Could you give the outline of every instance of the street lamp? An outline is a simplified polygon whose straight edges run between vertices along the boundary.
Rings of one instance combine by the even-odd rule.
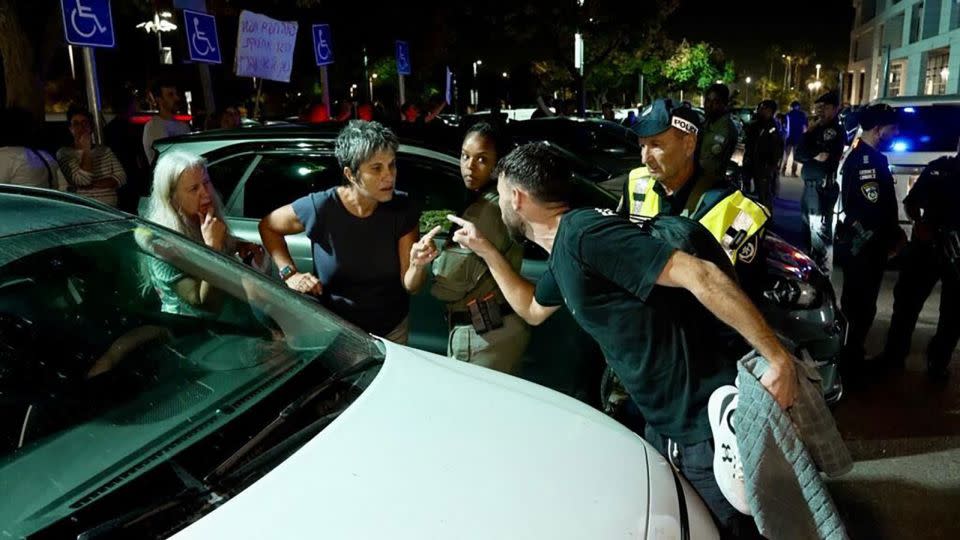
[[[369,85],[369,89],[370,99],[372,103],[374,100],[373,87],[374,89],[374,81],[378,78],[378,74],[374,72],[375,73],[372,73],[368,81]]]
[[[473,89],[471,90],[472,96],[471,100],[475,106],[479,107],[479,95],[477,86],[478,66],[482,66],[482,60],[478,59],[479,60],[474,61],[472,66],[473,68]]]
[[[749,97],[750,85],[752,81],[751,77],[747,76],[745,80],[746,86],[746,93],[744,106],[749,107]]]
[[[178,29],[177,25],[171,22],[172,14],[167,10],[162,12],[155,12],[153,20],[142,22],[136,25],[136,28],[142,28],[146,33],[156,32],[158,41],[158,48],[161,63],[172,63],[172,61],[166,62],[161,34],[164,32],[170,32]]]
[[[509,78],[509,74],[507,72],[503,72],[502,74],[502,78],[506,79]]]
[[[819,82],[820,78],[820,74],[822,66],[822,64],[816,64],[816,78]]]

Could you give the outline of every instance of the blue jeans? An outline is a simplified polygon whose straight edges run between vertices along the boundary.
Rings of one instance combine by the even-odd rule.
[[[752,517],[740,513],[729,503],[720,490],[713,471],[714,446],[712,438],[696,443],[686,445],[675,443],[669,439],[658,434],[651,426],[647,424],[644,439],[661,453],[683,476],[699,495],[710,511],[719,530],[722,538],[761,538]]]

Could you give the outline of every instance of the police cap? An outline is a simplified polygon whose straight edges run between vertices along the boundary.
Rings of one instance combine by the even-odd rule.
[[[835,107],[839,107],[840,103],[839,95],[836,91],[831,91],[819,97],[814,103],[821,103],[834,106]]]
[[[644,109],[638,122],[633,128],[639,137],[651,137],[663,133],[672,127],[689,134],[698,135],[700,128],[700,121],[696,112],[688,107],[674,107],[669,99],[658,99]]]
[[[900,123],[896,112],[893,108],[886,104],[875,104],[867,107],[861,111],[858,115],[860,125],[863,130],[870,130],[876,127],[896,124]]]

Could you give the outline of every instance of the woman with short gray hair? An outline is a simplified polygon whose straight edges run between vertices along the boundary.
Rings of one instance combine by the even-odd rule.
[[[345,180],[344,185],[308,195],[272,212],[261,221],[259,228],[263,244],[280,270],[280,277],[292,290],[317,296],[332,311],[365,330],[404,345],[408,337],[409,295],[417,292],[425,281],[430,265],[438,253],[433,243],[433,236],[440,230],[439,226],[419,240],[419,216],[406,193],[395,190],[398,141],[393,132],[378,123],[354,120],[342,129],[335,142],[335,152]],[[284,236],[305,233],[312,241],[314,269],[299,269],[295,267]]]

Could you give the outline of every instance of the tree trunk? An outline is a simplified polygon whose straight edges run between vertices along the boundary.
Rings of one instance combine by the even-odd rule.
[[[35,45],[28,35],[13,0],[0,0],[0,28],[4,29],[0,34],[0,54],[3,58],[4,77],[6,92],[6,107],[16,106],[25,109],[33,114],[35,120],[41,120],[44,115],[44,95],[42,79],[39,72]]]

